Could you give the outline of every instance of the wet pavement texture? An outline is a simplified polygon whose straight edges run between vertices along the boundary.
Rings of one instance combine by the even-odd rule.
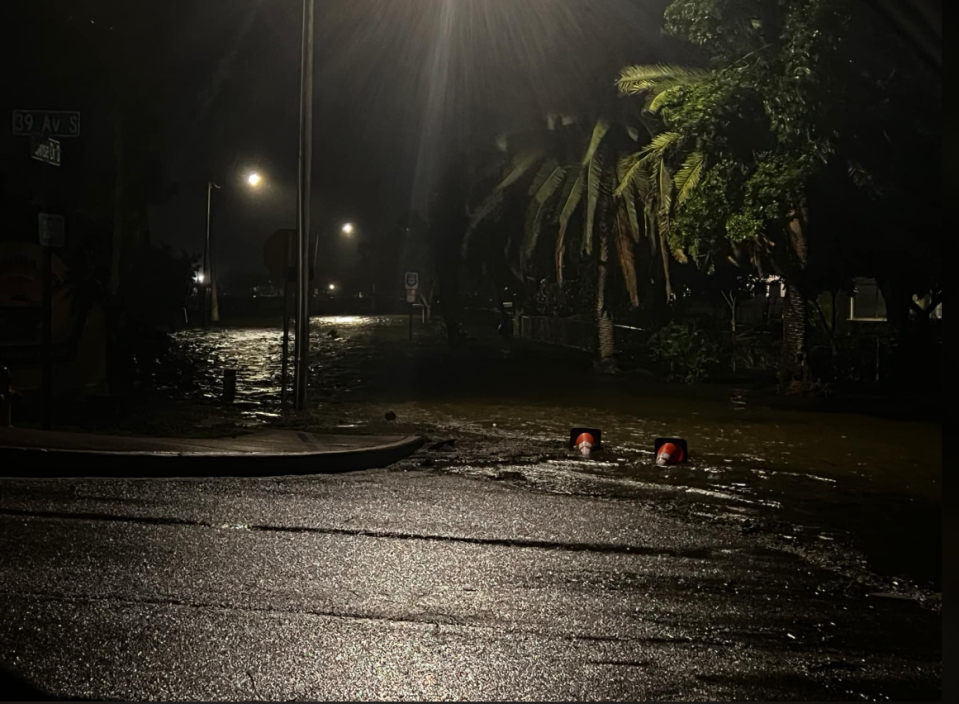
[[[772,407],[768,394],[730,385],[687,386],[662,383],[644,376],[606,377],[592,373],[590,358],[579,352],[499,338],[492,323],[469,328],[480,340],[460,349],[449,349],[439,325],[417,325],[413,344],[407,341],[407,319],[386,316],[315,318],[311,338],[311,417],[301,427],[346,432],[405,432],[425,434],[431,443],[456,439],[449,453],[422,453],[402,466],[516,481],[550,491],[651,500],[657,508],[670,507],[701,518],[741,523],[746,531],[775,533],[798,546],[836,542],[859,551],[869,570],[934,594],[941,591],[942,424]],[[232,415],[220,420],[253,427],[280,421],[281,336],[277,330],[251,328],[179,334],[180,368],[170,359],[158,367],[155,383],[168,392],[213,400],[219,397],[223,368],[239,369],[238,401]],[[653,466],[653,442],[657,436],[687,437],[694,457],[692,464],[666,470]],[[585,461],[562,446],[573,426],[602,427],[606,452]],[[383,421],[386,411],[396,413],[396,423]]]
[[[152,373],[165,392],[210,400],[207,428],[284,423],[343,432],[416,431],[446,445],[384,470],[343,476],[260,480],[0,480],[0,658],[60,696],[148,699],[822,699],[941,699],[941,426],[860,416],[774,409],[748,390],[725,387],[685,388],[633,378],[595,376],[582,355],[491,338],[451,351],[436,330],[419,327],[414,343],[406,342],[405,320],[394,318],[315,319],[311,375],[314,409],[308,418],[279,419],[279,333],[264,328],[181,333],[177,343],[182,356],[161,360]],[[652,440],[662,434],[687,436],[695,456],[691,465],[663,470],[652,466]],[[607,452],[586,461],[562,446],[572,425],[602,426]],[[238,404],[230,410],[213,404],[223,366],[239,368]]]
[[[910,601],[870,596],[855,583],[787,551],[770,548],[729,526],[699,525],[625,501],[524,491],[500,482],[417,472],[381,471],[338,477],[262,480],[4,482],[0,523],[1,581],[0,652],[7,661],[57,695],[128,699],[802,699],[938,699],[941,661],[938,614]]]

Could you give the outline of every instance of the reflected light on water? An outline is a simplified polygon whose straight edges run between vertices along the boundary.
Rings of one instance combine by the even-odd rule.
[[[321,317],[314,317],[311,322],[318,323],[321,325],[337,325],[345,327],[356,326],[363,324],[369,324],[371,318],[360,316],[325,316]]]

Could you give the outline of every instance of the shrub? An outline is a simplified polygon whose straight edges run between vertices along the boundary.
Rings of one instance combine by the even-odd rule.
[[[648,352],[653,362],[665,368],[669,380],[691,384],[707,379],[710,367],[718,363],[716,347],[702,332],[694,327],[672,322],[653,335],[648,342]]]

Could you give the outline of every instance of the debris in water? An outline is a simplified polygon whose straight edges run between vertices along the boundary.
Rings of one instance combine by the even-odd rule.
[[[442,441],[430,446],[428,449],[431,452],[442,452],[451,451],[455,448],[456,438]]]
[[[867,597],[887,599],[905,601],[917,601],[916,597],[890,592],[876,592],[867,594]]]

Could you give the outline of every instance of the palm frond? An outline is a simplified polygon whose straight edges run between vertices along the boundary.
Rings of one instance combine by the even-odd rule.
[[[644,158],[661,159],[665,154],[668,149],[676,144],[680,141],[682,135],[677,132],[662,132],[654,136],[649,144],[639,152]]]
[[[652,165],[645,161],[641,161],[640,166],[632,178],[632,184],[640,200],[645,204],[649,204],[655,206],[656,196],[655,194],[658,187],[656,177],[653,171]]]
[[[658,165],[658,203],[661,216],[664,215],[668,219],[672,212],[674,181],[665,162],[661,160]]]
[[[621,196],[625,193],[633,186],[636,179],[640,176],[644,169],[642,162],[642,156],[639,152],[624,157],[618,162],[617,167],[618,185],[615,192],[615,196]]]
[[[566,199],[560,215],[559,223],[560,227],[560,237],[564,236],[570,220],[578,207],[583,195],[586,184],[586,172],[581,170],[577,178],[573,183],[571,190]]]
[[[653,113],[658,113],[666,102],[676,94],[679,88],[683,87],[683,84],[673,84],[665,87],[661,90],[655,91],[655,96],[648,102],[647,109]]]
[[[588,167],[593,160],[603,140],[610,128],[610,124],[606,121],[601,119],[597,121],[592,134],[589,146],[582,162],[582,167]]]
[[[593,234],[597,208],[601,193],[603,176],[603,167],[601,155],[597,154],[591,161],[588,168],[586,193],[587,203],[587,211],[585,217],[585,227],[583,243],[583,251],[588,254],[592,254]]]
[[[642,234],[640,227],[634,189],[630,187],[626,192],[619,196],[625,208],[631,232],[634,242],[638,243]]]
[[[692,83],[703,79],[710,74],[709,70],[690,68],[676,65],[654,64],[631,66],[623,69],[617,82],[618,89],[622,95],[634,95],[660,86],[665,82],[674,85]]]
[[[586,172],[581,169],[575,180],[567,179],[569,193],[564,192],[562,201],[563,206],[560,212],[559,223],[555,253],[557,280],[558,286],[563,287],[563,263],[565,252],[565,246],[566,234],[570,220],[581,202],[586,184]]]
[[[677,204],[681,204],[689,198],[699,183],[704,169],[705,161],[705,156],[703,152],[699,151],[695,151],[689,155],[683,165],[677,173],[675,177],[676,198]]]
[[[503,192],[522,178],[543,156],[543,150],[534,150],[517,155],[513,160],[506,177],[502,180],[474,213],[472,213],[469,229],[473,230],[496,209],[503,199]]]
[[[558,166],[558,161],[552,158],[544,162],[531,183],[527,193],[528,196],[533,197],[538,193],[547,180],[554,172]]]
[[[651,256],[657,256],[659,239],[658,224],[654,204],[648,203],[644,211],[644,218],[645,228],[649,238]]]
[[[509,172],[502,182],[496,187],[496,191],[502,191],[508,188],[514,184],[520,179],[543,157],[544,153],[542,149],[536,149],[516,155],[512,163]]]
[[[617,256],[631,304],[635,308],[639,307],[639,299],[638,284],[633,247],[634,241],[629,232],[628,215],[623,208],[618,208],[616,214],[614,238],[617,252]]]
[[[558,191],[569,171],[566,167],[556,166],[552,172],[537,191],[531,203],[527,223],[526,236],[522,250],[522,256],[524,261],[529,259],[535,250],[540,233],[544,212],[548,203]]]

